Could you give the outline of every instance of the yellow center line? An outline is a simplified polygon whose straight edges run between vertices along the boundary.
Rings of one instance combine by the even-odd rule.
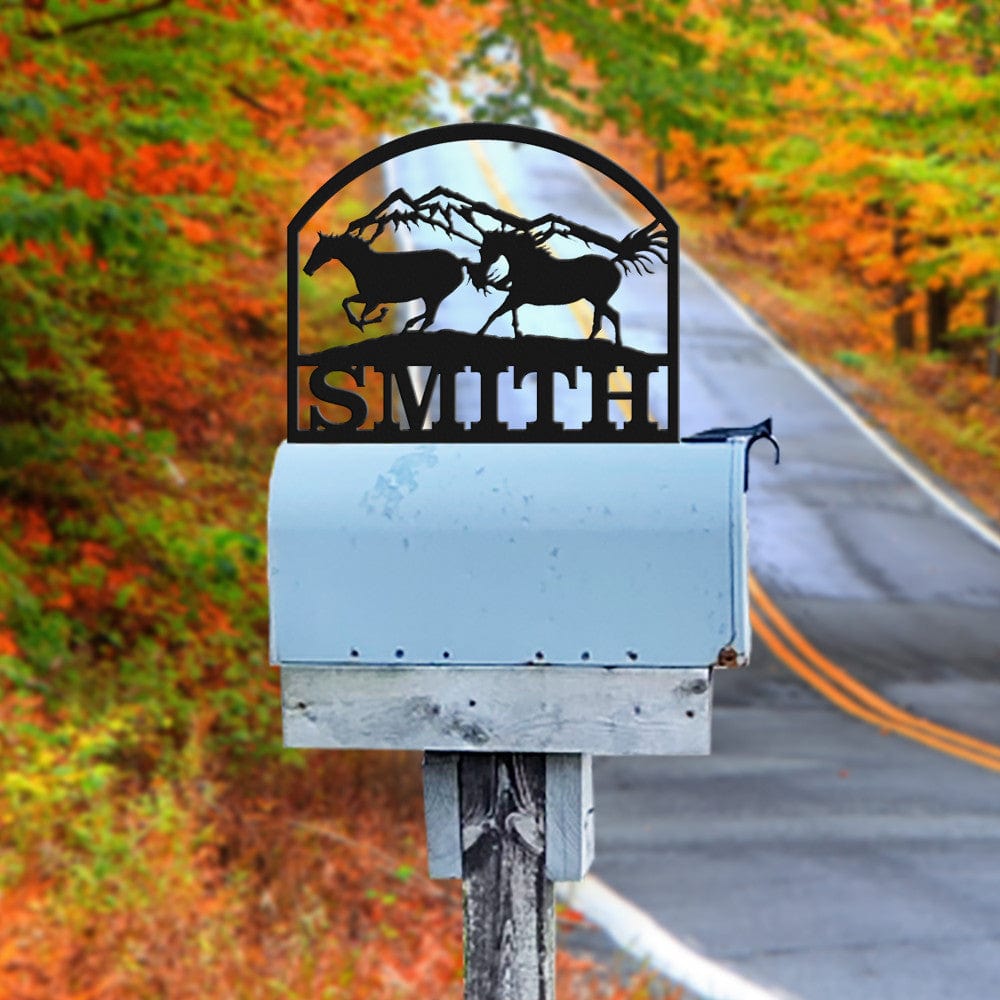
[[[1000,771],[1000,746],[920,717],[896,705],[859,681],[813,646],[780,610],[756,579],[750,576],[750,592],[757,607],[751,615],[754,629],[760,633],[770,647],[788,667],[808,679],[815,687],[821,680],[828,698],[854,715],[861,711],[873,713],[881,719],[882,726],[963,758]]]
[[[749,576],[749,590],[755,605],[750,614],[752,627],[780,662],[843,711],[874,726],[884,732],[891,732],[986,769],[1000,773],[1000,746],[920,717],[901,708],[858,680],[846,670],[820,652],[785,616],[751,572]],[[500,208],[513,214],[523,214],[508,194],[488,159],[478,143],[472,143],[473,156]],[[585,336],[589,336],[592,318],[581,302],[571,303],[571,310]],[[623,373],[615,371],[609,378],[614,391],[628,391],[628,383]],[[631,418],[631,402],[616,399],[627,420]]]

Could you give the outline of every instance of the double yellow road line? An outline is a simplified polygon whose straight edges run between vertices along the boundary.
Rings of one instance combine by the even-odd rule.
[[[748,583],[752,600],[751,622],[755,635],[759,636],[781,663],[845,712],[877,727],[882,731],[905,737],[942,752],[996,772],[1000,772],[1000,747],[920,717],[894,704],[861,682],[818,650],[786,617],[752,574]]]
[[[855,678],[846,670],[821,653],[783,614],[752,573],[748,582],[752,601],[750,619],[754,632],[784,666],[846,713],[874,726],[883,732],[898,735],[978,766],[1000,773],[1000,746],[979,739],[920,717],[894,704]],[[508,194],[487,157],[477,144],[473,144],[474,158],[499,207],[513,214],[524,215]],[[570,306],[584,334],[589,335],[591,316],[579,301]],[[631,402],[618,400],[627,420],[631,415]]]

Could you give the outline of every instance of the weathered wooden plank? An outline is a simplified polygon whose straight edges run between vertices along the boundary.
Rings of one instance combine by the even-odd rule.
[[[465,1000],[554,1000],[555,929],[553,884],[545,875],[545,757],[538,754],[464,754],[458,759],[462,825],[465,952]]]
[[[431,878],[445,879],[462,877],[462,853],[458,763],[459,757],[458,753],[428,751],[424,754],[423,763],[424,804],[428,857],[428,872]]]
[[[594,854],[594,805],[591,754],[546,754],[546,870],[548,878],[554,881],[574,881],[582,879],[590,868]]]
[[[594,820],[592,756],[583,754],[545,754],[545,785],[546,814],[545,863],[547,877],[553,881],[575,881],[583,878],[591,866],[594,855]],[[424,798],[429,876],[438,879],[460,878],[462,874],[461,820],[459,802],[458,753],[429,751],[424,754],[423,765]]]
[[[299,747],[613,754],[694,755],[710,753],[711,707],[711,671],[706,668],[627,668],[530,666],[508,667],[384,667],[307,666],[282,668],[283,714],[285,745]]]

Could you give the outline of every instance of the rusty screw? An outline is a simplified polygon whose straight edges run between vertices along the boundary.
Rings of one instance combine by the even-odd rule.
[[[721,668],[735,669],[743,665],[736,650],[731,646],[724,646],[718,653],[716,665]]]

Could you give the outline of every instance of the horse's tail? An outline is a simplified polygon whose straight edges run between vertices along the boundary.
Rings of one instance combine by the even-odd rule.
[[[627,275],[634,266],[637,273],[653,274],[654,269],[653,257],[666,264],[667,259],[664,255],[668,250],[667,234],[665,230],[657,228],[659,223],[655,220],[647,226],[630,233],[620,241],[618,254],[611,261],[619,266]]]
[[[488,272],[488,268],[480,262],[473,261],[469,259],[457,257],[456,259],[465,272],[468,279],[479,292],[486,294],[492,289],[496,287],[489,281]]]

